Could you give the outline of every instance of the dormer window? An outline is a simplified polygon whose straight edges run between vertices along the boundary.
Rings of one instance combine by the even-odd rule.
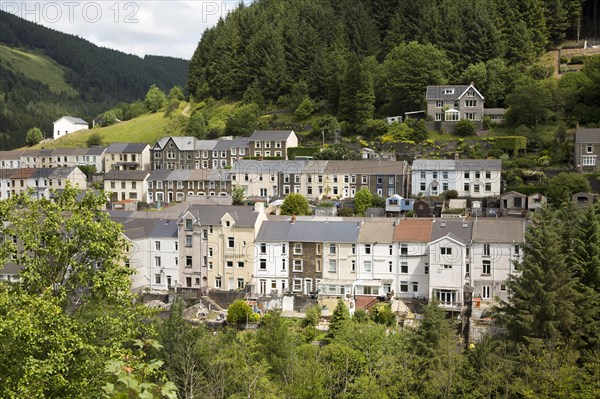
[[[446,95],[450,95],[454,94],[454,89],[444,89],[444,94]]]

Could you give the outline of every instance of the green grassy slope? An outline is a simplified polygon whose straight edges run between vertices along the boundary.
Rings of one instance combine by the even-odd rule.
[[[43,54],[43,50],[23,50],[11,48],[0,44],[0,62],[6,68],[16,73],[21,73],[31,79],[36,80],[48,85],[51,91],[55,93],[65,93],[71,95],[77,95],[77,91],[65,82],[65,71],[63,67],[50,58]]]
[[[98,133],[104,146],[114,142],[144,142],[152,145],[159,139],[165,136],[178,136],[183,135],[188,118],[181,112],[187,104],[182,102],[178,111],[176,111],[169,117],[165,117],[163,112],[142,115],[136,118],[106,127],[97,128],[86,131],[76,132],[66,136],[58,140],[39,144],[31,148],[35,149],[44,148],[67,148],[86,147],[86,141],[91,134]]]

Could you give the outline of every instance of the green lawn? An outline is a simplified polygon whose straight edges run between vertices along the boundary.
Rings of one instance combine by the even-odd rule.
[[[64,68],[53,60],[44,55],[42,51],[27,51],[19,50],[0,45],[0,61],[3,66],[15,72],[20,73],[31,79],[46,83],[52,91],[56,93],[63,92],[72,95],[77,95],[77,91],[67,84],[64,79],[65,73]]]
[[[170,117],[165,117],[163,112],[143,115],[128,121],[122,122],[111,126],[73,133],[62,138],[56,141],[37,145],[31,148],[38,149],[42,147],[47,148],[68,148],[85,147],[87,138],[92,134],[98,132],[101,136],[103,145],[107,145],[114,142],[140,142],[152,145],[159,139],[166,136],[182,136],[188,118],[181,115],[181,106],[179,112],[175,112],[176,116]]]

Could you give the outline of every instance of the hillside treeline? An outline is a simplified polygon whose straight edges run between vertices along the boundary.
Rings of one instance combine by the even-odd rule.
[[[24,144],[25,133],[30,127],[37,126],[47,131],[52,128],[52,122],[67,113],[86,118],[91,122],[90,118],[120,102],[130,102],[144,97],[150,86],[155,84],[165,91],[176,85],[184,86],[189,61],[169,57],[155,56],[140,57],[97,46],[79,37],[59,32],[30,22],[0,10],[0,42],[12,48],[31,49],[42,49],[46,55],[65,68],[65,80],[74,90],[70,93],[57,94],[47,84],[43,84],[19,73],[15,73],[9,66],[0,64],[0,85],[3,95],[0,105],[0,149],[13,148]]]
[[[306,95],[321,101],[342,119],[352,123],[352,114],[373,113],[380,115],[392,115],[423,108],[424,87],[428,84],[467,83],[464,73],[470,66],[491,64],[490,74],[493,78],[495,87],[502,86],[500,92],[486,97],[486,106],[504,106],[504,98],[512,88],[517,72],[523,72],[548,48],[576,34],[578,23],[585,10],[594,8],[580,0],[427,0],[423,1],[385,0],[294,0],[260,0],[249,6],[242,5],[214,27],[205,31],[190,64],[188,83],[189,92],[199,98],[211,97],[286,105],[297,105],[297,99]]]

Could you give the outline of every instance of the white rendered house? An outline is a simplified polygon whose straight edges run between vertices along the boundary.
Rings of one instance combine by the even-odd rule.
[[[88,130],[89,126],[87,122],[82,119],[74,117],[68,116],[64,116],[59,119],[53,123],[53,139],[55,140],[62,137],[72,133],[76,131],[84,130]]]

